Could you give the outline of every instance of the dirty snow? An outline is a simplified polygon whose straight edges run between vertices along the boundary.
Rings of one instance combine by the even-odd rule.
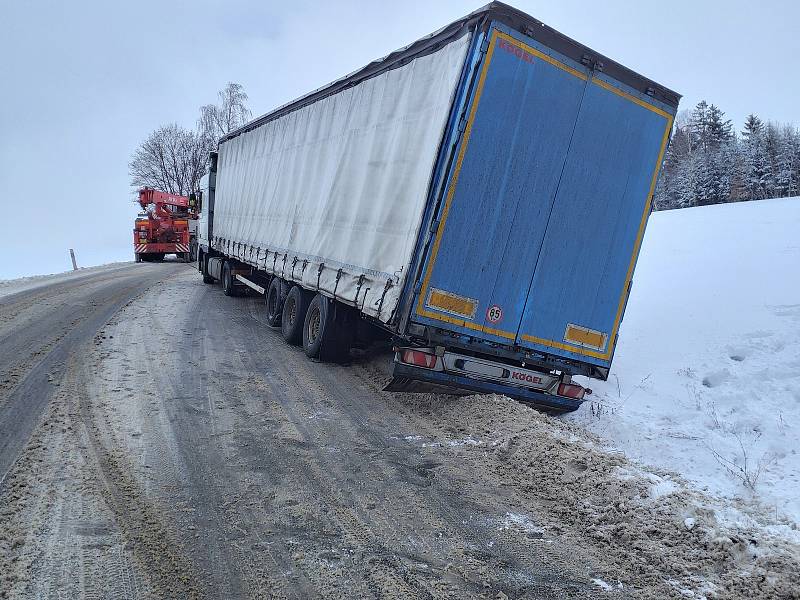
[[[590,572],[590,582],[603,593],[617,593],[618,597],[667,598],[795,598],[800,585],[797,543],[773,526],[772,517],[758,512],[748,516],[731,502],[722,503],[695,489],[677,474],[631,463],[622,452],[604,449],[602,441],[574,422],[541,414],[507,398],[489,395],[458,399],[395,394],[399,408],[425,416],[425,429],[417,430],[424,440],[434,440],[438,431],[438,445],[417,443],[434,459],[446,465],[459,465],[460,472],[497,481],[490,493],[515,500],[520,509],[497,515],[497,530],[522,533],[546,544],[553,535],[574,536],[577,544],[601,557],[606,564],[602,572]],[[500,444],[449,444],[465,437],[477,440],[500,440]]]
[[[685,209],[651,215],[609,381],[589,381],[595,393],[571,419],[581,424],[633,459],[681,474],[701,489],[735,502],[724,516],[734,525],[751,524],[750,508],[772,516],[774,529],[795,537],[800,512],[800,260],[800,197]],[[663,481],[651,486],[650,495],[654,499],[674,491],[674,484]]]
[[[605,591],[611,591],[614,589],[613,586],[601,579],[597,578],[593,578],[591,582]]]

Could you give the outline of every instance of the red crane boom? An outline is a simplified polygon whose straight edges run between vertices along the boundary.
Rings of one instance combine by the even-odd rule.
[[[173,254],[186,261],[190,260],[197,215],[195,211],[194,195],[182,196],[144,187],[139,191],[138,202],[143,210],[135,220],[133,244],[136,261],[160,261],[168,254]]]

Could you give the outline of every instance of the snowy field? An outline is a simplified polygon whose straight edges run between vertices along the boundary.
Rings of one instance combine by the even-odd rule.
[[[776,528],[795,533],[800,517],[800,276],[800,197],[675,210],[651,215],[609,381],[588,381],[596,393],[571,417],[636,461],[676,472],[710,494],[733,501],[732,505],[772,516]],[[733,519],[743,518],[736,510]]]

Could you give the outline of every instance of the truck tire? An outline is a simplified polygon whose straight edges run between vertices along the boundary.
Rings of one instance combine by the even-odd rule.
[[[142,259],[139,253],[135,253],[135,262],[137,263],[141,263],[142,261]]]
[[[303,328],[303,348],[306,354],[310,358],[317,358],[322,344],[323,337],[330,334],[332,329],[329,323],[329,310],[327,299],[317,293],[311,302],[307,311]]]
[[[284,300],[285,285],[281,279],[277,277],[273,277],[268,288],[265,296],[265,300],[267,311],[267,322],[270,327],[280,327],[281,323]]]
[[[225,261],[223,265],[222,276],[222,285],[224,294],[231,297],[237,295],[236,291],[234,287],[233,276],[231,266],[229,261]]]
[[[211,284],[215,283],[215,279],[208,274],[208,257],[202,254],[201,254],[200,258],[201,270],[202,275],[204,284]]]
[[[311,302],[306,313],[303,329],[303,346],[306,356],[328,362],[346,362],[350,356],[350,350],[353,342],[355,325],[347,308],[334,302],[321,294],[317,294]]]
[[[281,328],[283,336],[286,342],[293,345],[298,345],[302,343],[304,326],[306,314],[310,301],[309,294],[299,286],[295,285],[290,290],[284,302],[283,307],[281,321]]]

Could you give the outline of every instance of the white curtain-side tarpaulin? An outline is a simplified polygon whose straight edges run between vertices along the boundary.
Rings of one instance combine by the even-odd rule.
[[[388,323],[396,307],[409,268],[439,148],[469,44],[469,33],[433,52],[242,133],[220,144],[214,210],[214,247],[254,265],[358,306],[365,313]]]

